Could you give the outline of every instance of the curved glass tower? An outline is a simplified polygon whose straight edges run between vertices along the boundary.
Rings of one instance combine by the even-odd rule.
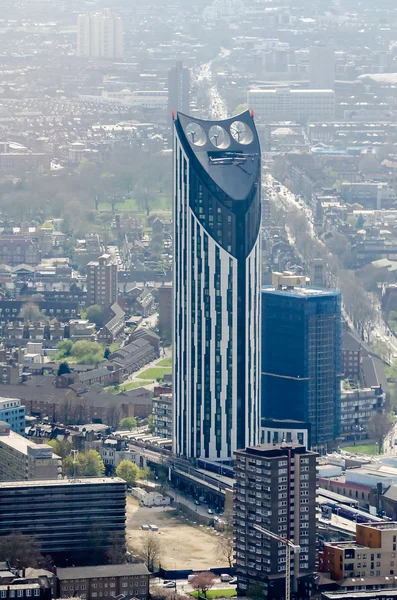
[[[222,121],[203,121],[178,113],[174,126],[174,334],[173,371],[174,419],[174,452],[180,456],[225,460],[232,459],[234,450],[258,443],[260,418],[260,319],[261,265],[260,240],[261,206],[261,162],[259,142],[252,115],[248,111],[236,117]]]

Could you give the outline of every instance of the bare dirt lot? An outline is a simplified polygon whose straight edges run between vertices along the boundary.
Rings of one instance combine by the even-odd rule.
[[[150,508],[140,506],[137,500],[128,496],[127,501],[127,541],[134,554],[139,554],[140,541],[145,532],[140,529],[141,524],[157,525],[159,529],[159,536],[161,540],[162,550],[161,566],[171,569],[207,569],[219,566],[225,566],[225,560],[220,560],[218,556],[217,547],[218,538],[213,529],[193,524],[181,513],[169,508],[156,507]]]

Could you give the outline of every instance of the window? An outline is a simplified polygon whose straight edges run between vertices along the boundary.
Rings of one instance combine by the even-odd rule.
[[[19,590],[17,590],[17,595],[19,598],[23,597],[23,590],[21,589]]]
[[[34,595],[36,596],[40,596],[40,589],[35,589],[34,591]]]

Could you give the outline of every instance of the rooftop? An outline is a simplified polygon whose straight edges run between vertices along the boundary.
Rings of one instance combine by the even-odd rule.
[[[44,444],[37,444],[11,430],[8,435],[0,436],[0,447],[3,445],[10,446],[21,454],[33,456],[37,454],[37,458],[60,458],[52,452],[51,446]]]
[[[54,488],[55,487],[85,485],[98,485],[121,484],[125,485],[125,481],[117,477],[100,477],[96,478],[88,477],[87,478],[54,480],[34,480],[28,481],[6,482],[0,482],[0,490],[10,488],[10,489],[27,487],[31,488],[46,487]]]
[[[150,573],[144,563],[126,563],[128,564],[105,565],[81,567],[57,568],[57,575],[60,580],[71,580],[89,578],[100,578],[120,576],[132,576],[147,575]]]

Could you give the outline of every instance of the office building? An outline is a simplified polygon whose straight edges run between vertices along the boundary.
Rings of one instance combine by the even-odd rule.
[[[339,581],[345,578],[359,578],[390,577],[394,580],[397,569],[396,565],[397,541],[397,522],[379,522],[375,523],[356,524],[356,541],[338,542],[324,542],[323,571],[329,572],[332,580]]]
[[[53,480],[62,476],[62,461],[60,457],[53,453],[51,446],[44,444],[37,444],[10,430],[9,425],[5,422],[0,421],[0,481],[44,480],[48,479]]]
[[[172,333],[173,329],[173,298],[172,283],[164,283],[158,290],[158,301],[159,319],[158,324],[160,337],[163,343],[171,343],[173,335]]]
[[[91,58],[106,58],[111,59],[123,57],[124,49],[124,33],[123,22],[120,16],[114,13],[109,8],[102,11],[83,14],[78,15],[77,30],[77,56]]]
[[[104,552],[113,545],[115,536],[119,536],[123,541],[125,534],[125,482],[118,478],[87,478],[85,479],[61,479],[41,481],[25,481],[0,483],[0,537],[17,532],[35,536],[39,543],[43,555],[50,554],[54,560],[60,555],[64,558],[72,555],[74,564],[82,564],[89,559],[93,550]]]
[[[21,435],[25,435],[25,418],[26,410],[25,406],[21,404],[21,400],[13,398],[0,398],[0,420],[5,422],[9,424],[11,430]]]
[[[172,111],[187,113],[189,112],[190,96],[190,72],[188,68],[183,66],[182,61],[177,61],[174,67],[171,68],[168,72],[168,109],[169,117],[171,118]]]
[[[310,423],[312,447],[325,450],[326,445],[336,439],[340,432],[341,329],[341,299],[340,292],[326,289],[312,289],[306,286],[308,279],[289,274],[273,273],[273,286],[262,289],[262,417],[277,419],[290,419]]]
[[[334,91],[322,89],[316,90],[282,88],[266,89],[257,87],[253,87],[248,89],[248,106],[254,111],[255,115],[259,122],[294,121],[300,123],[305,123],[308,119],[325,120],[332,120],[335,115],[335,96]]]
[[[109,307],[117,302],[118,276],[118,270],[117,265],[112,260],[110,254],[103,254],[98,260],[89,262],[87,266],[87,306],[98,305],[105,307]]]
[[[118,597],[131,598],[138,600],[147,600],[149,593],[149,571],[143,563],[109,564],[96,566],[78,567],[57,568],[57,576],[59,584],[57,598],[64,598],[77,597],[87,600],[98,598],[102,600],[113,600]]]
[[[317,43],[310,47],[309,52],[309,88],[316,90],[324,89],[327,90],[333,90],[335,86],[335,75],[336,69],[335,52],[333,48],[323,43]]]
[[[304,446],[284,443],[276,446],[266,445],[251,447],[235,452],[235,473],[236,477],[234,506],[235,566],[238,594],[249,596],[248,587],[258,584],[263,587],[263,596],[270,600],[277,600],[285,595],[286,545],[254,529],[255,524],[287,539],[300,546],[300,552],[295,554],[291,553],[291,587],[296,589],[296,583],[298,578],[314,571],[316,558],[316,454],[307,450]]]
[[[174,159],[176,190],[174,208],[174,343],[173,362],[174,424],[174,453],[188,457],[201,457],[213,460],[231,460],[234,450],[259,442],[260,414],[260,289],[261,267],[260,236],[261,210],[261,161],[259,141],[251,113],[247,111],[236,117],[222,121],[201,121],[179,113],[175,122]]]

